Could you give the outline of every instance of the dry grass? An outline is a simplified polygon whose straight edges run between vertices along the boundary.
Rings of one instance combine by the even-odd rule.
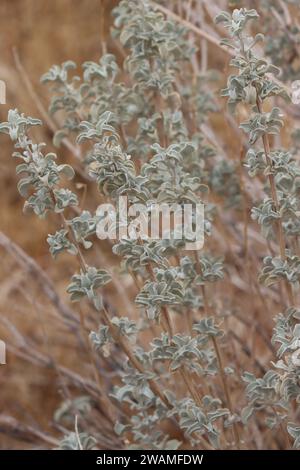
[[[21,264],[14,255],[15,250],[4,237],[0,239],[0,337],[12,346],[7,355],[7,366],[1,366],[0,384],[1,388],[0,407],[0,448],[52,447],[62,431],[53,422],[53,413],[63,399],[72,395],[74,391],[87,389],[96,398],[99,379],[106,386],[105,375],[98,377],[85,344],[88,328],[98,322],[91,312],[83,325],[81,319],[64,319],[65,309],[72,315],[65,289],[74,268],[64,256],[54,265],[45,242],[48,232],[53,231],[55,224],[51,217],[44,222],[33,215],[22,215],[22,201],[16,190],[15,164],[10,157],[12,148],[6,139],[2,139],[0,167],[0,211],[1,231],[27,254]],[[47,106],[45,90],[38,79],[53,63],[60,63],[68,59],[80,63],[86,60],[97,60],[101,53],[100,30],[100,0],[39,0],[2,0],[0,4],[0,78],[7,83],[7,104],[0,107],[0,119],[5,120],[8,109],[18,107],[24,114],[40,117],[13,59],[12,48],[16,48],[37,94],[42,97],[42,103]],[[244,211],[233,214],[234,228],[228,214],[219,217],[215,237],[210,243],[210,248],[216,248],[225,257],[226,279],[207,293],[218,299],[217,313],[235,313],[227,320],[226,329],[229,333],[226,346],[228,365],[235,364],[238,370],[251,370],[259,374],[264,372],[269,361],[274,359],[274,352],[270,343],[273,325],[272,316],[281,309],[279,292],[266,290],[253,281],[265,251],[265,243],[255,223],[249,222],[249,211],[253,190],[241,172],[241,183],[244,189]],[[233,128],[222,118],[216,117],[212,126],[218,134],[221,148],[233,159],[239,159],[241,142],[239,137],[236,146],[231,145]],[[122,285],[116,277],[115,282],[106,292],[106,298],[116,309],[123,308],[127,296],[131,301],[135,292],[135,286],[126,277]],[[107,244],[99,246],[99,264],[114,266],[114,259]],[[34,259],[50,281],[50,291],[41,291],[39,269],[31,265]],[[96,427],[95,421],[102,418],[105,427],[109,420],[104,416],[105,402],[99,399],[97,414],[91,424]],[[211,65],[224,69],[224,53],[213,48],[214,54]],[[267,431],[263,441],[270,449],[283,445]],[[253,438],[259,448],[262,443],[260,433],[253,423]],[[61,160],[70,161],[74,159],[68,149],[61,149]],[[38,136],[51,146],[51,129]],[[106,30],[109,24],[109,11],[115,2],[106,2]],[[92,188],[87,195],[87,202],[95,205],[95,194]],[[63,305],[53,301],[52,288],[59,297]],[[81,335],[82,346],[79,350],[75,330]],[[234,391],[234,400],[241,401],[240,391]],[[23,423],[20,428],[8,415]],[[255,188],[257,198],[261,188],[258,184]],[[243,228],[246,219],[247,233]],[[83,377],[82,384],[78,377]]]
[[[99,0],[55,0],[51,2],[44,0],[37,2],[33,0],[3,0],[0,4],[0,77],[7,83],[7,104],[0,107],[0,119],[5,120],[8,109],[17,107],[27,114],[39,115],[35,105],[28,93],[13,58],[13,47],[17,48],[19,55],[37,93],[42,97],[43,103],[47,108],[47,97],[45,88],[39,83],[39,78],[54,63],[58,63],[71,59],[79,63],[89,59],[97,60],[101,53],[100,35],[101,9]],[[79,358],[74,352],[75,345],[72,333],[68,334],[47,296],[41,293],[36,275],[29,276],[27,271],[17,263],[4,247],[0,246],[1,259],[0,270],[0,315],[4,323],[0,322],[0,337],[8,343],[13,343],[15,339],[5,320],[17,327],[22,335],[37,344],[40,351],[48,357],[53,357],[60,364],[82,373],[86,357]],[[61,401],[63,392],[58,388],[57,375],[53,369],[28,362],[11,351],[7,357],[7,366],[1,366],[0,384],[1,388],[0,409],[6,415],[11,415],[32,426],[48,429],[53,417],[53,411]],[[45,237],[54,227],[52,220],[42,221],[32,215],[23,215],[22,210],[23,203],[16,190],[15,162],[10,158],[12,147],[8,142],[1,142],[0,179],[1,197],[0,210],[1,230],[35,260],[53,279],[60,295],[66,300],[65,287],[72,269],[62,261],[59,270],[51,272],[53,264],[45,242]],[[19,438],[9,437],[8,430],[14,428],[13,423],[2,425],[0,419],[0,429],[6,432],[0,434],[0,448],[23,448],[28,445],[24,439],[24,433],[12,432]],[[51,131],[46,129],[41,137],[51,146]],[[106,2],[106,29],[109,24],[109,9],[113,6],[113,2]],[[71,153],[63,149],[60,154],[62,159],[68,160]],[[32,435],[28,433],[27,438],[32,442]]]

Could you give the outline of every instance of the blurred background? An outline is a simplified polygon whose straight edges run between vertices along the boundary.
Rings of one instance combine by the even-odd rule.
[[[87,347],[79,347],[76,337],[63,321],[61,313],[73,314],[66,290],[71,276],[77,268],[71,257],[62,254],[54,263],[48,251],[47,234],[57,231],[57,220],[51,215],[44,221],[32,214],[23,214],[24,201],[17,191],[16,160],[12,158],[13,146],[8,136],[0,135],[0,337],[7,345],[7,365],[0,365],[0,449],[21,449],[41,446],[53,448],[66,430],[54,420],[55,412],[68,397],[84,396],[85,386],[90,387],[86,394],[92,395],[97,379]],[[6,121],[9,108],[17,108],[26,115],[42,119],[46,125],[34,130],[36,141],[47,143],[47,151],[57,152],[60,162],[77,163],[72,152],[64,147],[57,149],[52,144],[53,130],[47,111],[51,95],[48,88],[40,83],[40,78],[52,65],[71,60],[80,65],[86,61],[98,61],[102,53],[104,39],[108,50],[121,58],[121,51],[108,34],[112,23],[111,10],[119,0],[0,0],[0,79],[6,83],[6,104],[0,104],[0,121]],[[216,297],[222,299],[226,311],[232,309],[232,304],[245,320],[239,332],[244,350],[254,351],[258,364],[253,360],[253,368],[268,363],[274,352],[269,342],[274,324],[265,316],[264,297],[252,298],[243,264],[237,263],[244,253],[239,251],[239,239],[231,245],[222,225],[217,225],[218,250],[225,254],[229,283],[220,285]],[[221,112],[214,114],[211,121],[221,142],[221,146],[230,159],[241,159],[241,140],[232,138],[232,130],[237,128],[234,120],[224,119],[226,100],[220,100]],[[135,288],[124,275],[121,283],[117,284],[117,292],[109,286],[105,290],[107,300],[121,312],[127,312],[126,299],[134,296]],[[84,180],[77,174],[75,181],[83,207],[95,208],[99,203],[99,195],[94,188],[86,188]],[[228,74],[228,57],[214,45],[208,52],[208,67]],[[97,251],[97,266],[115,266],[111,253],[111,247],[104,242]],[[223,32],[211,28],[211,19],[219,9],[227,7],[227,0],[203,1],[212,10],[206,26],[214,35]],[[295,123],[289,109],[285,109],[287,127],[281,137],[283,144],[289,143],[289,136]],[[265,242],[257,235],[253,242],[256,263],[265,249]],[[101,403],[93,408],[94,420],[104,426],[105,420],[100,420],[103,407]],[[249,370],[242,364],[249,358],[240,354],[240,349],[233,348],[231,355],[241,361],[241,370]],[[245,0],[242,5],[258,9],[263,2]],[[102,381],[112,384],[113,378],[101,369]],[[242,122],[248,115],[242,106],[236,119]],[[98,324],[97,318],[89,318],[87,331]],[[216,85],[216,96],[224,81],[222,75]],[[292,56],[291,60],[298,72],[299,60]],[[201,42],[199,51],[206,50],[205,40]],[[272,429],[267,437],[273,442]],[[170,0],[170,10],[177,3]],[[255,223],[254,236],[259,229]],[[70,423],[69,429],[74,429],[74,423]],[[78,306],[79,316],[84,317]],[[113,436],[107,448],[112,446]],[[231,1],[232,6],[239,2]],[[243,219],[243,214],[236,216]]]
[[[7,351],[7,365],[0,365],[0,448],[24,448],[31,445],[30,427],[47,429],[48,424],[52,419],[54,411],[62,399],[62,392],[58,389],[53,368],[46,366],[53,354],[61,365],[80,371],[82,360],[74,352],[71,339],[62,332],[54,320],[57,314],[47,296],[42,292],[39,275],[28,267],[28,259],[23,267],[14,257],[15,248],[8,245],[8,240],[2,237],[0,241],[0,338],[8,344],[16,342],[20,345],[24,339],[40,343],[45,362],[34,363],[12,349]],[[86,60],[98,60],[101,54],[101,34],[107,35],[111,22],[110,11],[117,2],[102,0],[23,0],[0,0],[0,79],[6,83],[6,104],[0,105],[0,120],[6,122],[8,109],[16,107],[27,115],[42,118],[36,103],[28,92],[26,81],[31,83],[33,89],[47,110],[50,95],[46,87],[40,84],[40,76],[53,65],[71,59],[79,65]],[[17,179],[15,172],[16,161],[11,157],[14,148],[8,138],[1,133],[0,184],[0,231],[31,257],[51,276],[59,293],[66,299],[65,290],[72,267],[67,271],[66,264],[62,262],[61,269],[52,270],[53,263],[47,250],[46,235],[56,227],[52,220],[41,220],[31,214],[23,215],[23,201],[16,189]],[[44,126],[37,137],[49,145],[49,151],[53,150],[51,130]],[[10,417],[28,423],[29,429],[21,430]],[[71,159],[69,150],[60,149],[58,153],[61,160]],[[113,43],[108,47],[113,50]]]

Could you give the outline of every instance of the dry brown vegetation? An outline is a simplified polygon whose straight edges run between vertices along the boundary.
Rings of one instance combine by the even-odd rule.
[[[63,400],[80,392],[92,396],[96,403],[93,416],[88,416],[90,430],[96,429],[102,421],[105,431],[101,448],[117,448],[123,445],[113,433],[110,418],[106,416],[107,400],[99,393],[99,382],[104,389],[114,382],[113,363],[100,364],[103,369],[100,374],[96,358],[88,345],[88,331],[97,327],[97,316],[91,312],[74,312],[65,290],[77,264],[64,254],[55,262],[51,259],[45,239],[48,233],[55,231],[56,223],[52,215],[43,221],[32,214],[22,214],[23,202],[16,189],[15,162],[11,159],[12,145],[5,139],[1,139],[0,182],[0,257],[0,337],[8,344],[7,365],[0,367],[0,448],[50,448],[56,445],[66,429],[54,422],[53,414]],[[0,121],[6,120],[8,109],[16,107],[27,115],[43,118],[40,111],[48,106],[48,95],[45,87],[39,83],[39,77],[53,65],[70,59],[79,64],[87,60],[97,60],[101,54],[101,5],[99,0],[0,0],[0,78],[7,83],[7,105],[0,105]],[[209,248],[223,254],[225,262],[225,279],[207,292],[216,300],[216,311],[225,316],[224,328],[228,334],[222,347],[226,353],[227,364],[235,364],[238,371],[250,370],[261,376],[274,358],[274,349],[270,341],[274,324],[272,318],[281,309],[281,296],[279,290],[267,290],[254,280],[266,250],[266,244],[255,222],[250,220],[249,213],[253,196],[262,191],[262,185],[246,179],[241,165],[240,178],[244,207],[242,211],[233,215],[234,226],[229,211],[216,219],[214,236],[209,243]],[[212,116],[212,128],[216,134],[207,133],[207,137],[232,159],[238,161],[244,156],[243,141],[229,115]],[[121,278],[115,271],[114,282],[105,289],[105,299],[117,310],[130,309],[132,315],[137,314],[132,302],[137,289],[130,276]],[[96,209],[99,196],[95,188],[87,189],[72,151],[62,147],[59,152],[60,160],[77,165],[76,183],[84,204]],[[250,426],[256,447],[284,448],[284,438],[273,434],[272,430],[261,431],[255,421]],[[96,256],[99,265],[110,266],[112,271],[117,263],[107,242],[100,242]],[[228,55],[214,45],[210,45],[212,53],[209,57],[210,66],[226,72],[228,68]],[[110,10],[116,2],[103,0],[105,19],[102,34],[106,38],[111,21]],[[40,141],[44,141],[52,148],[52,133],[51,124],[34,133]],[[233,402],[242,400],[233,378],[231,386]],[[109,38],[107,48],[117,54],[122,53]],[[282,135],[282,143],[289,143],[288,133]],[[241,108],[237,121],[242,121],[245,117]],[[222,104],[225,114],[226,104],[223,100]],[[150,339],[145,335],[145,344]]]
[[[40,84],[39,77],[48,70],[53,63],[59,63],[71,59],[79,63],[88,59],[97,60],[101,53],[100,31],[101,17],[101,6],[99,0],[56,0],[52,2],[28,0],[2,0],[0,4],[0,23],[1,47],[0,75],[7,85],[7,105],[0,105],[0,116],[1,122],[6,119],[8,109],[18,107],[29,115],[39,115],[36,104],[32,99],[16,66],[13,54],[13,47],[17,49],[19,56],[36,92],[47,109],[48,103],[47,93],[44,86]],[[0,337],[9,344],[15,339],[7,321],[18,329],[23,336],[37,342],[46,359],[53,356],[61,364],[78,371],[83,370],[83,363],[74,350],[74,343],[71,335],[67,342],[61,328],[61,321],[56,319],[57,312],[45,294],[41,294],[37,274],[29,275],[27,269],[17,263],[15,259],[0,242],[1,261],[0,274],[1,278],[0,299],[1,322],[0,329]],[[56,373],[45,366],[34,365],[12,351],[8,353],[6,366],[1,366],[0,382],[1,386],[0,408],[3,415],[12,416],[32,425],[48,429],[53,416],[53,411],[61,401],[61,392],[57,386]],[[12,149],[10,143],[1,141],[1,160],[0,185],[1,189],[0,222],[1,231],[18,245],[44,269],[50,277],[54,273],[55,287],[66,302],[65,287],[72,269],[62,262],[56,274],[52,270],[53,264],[45,242],[45,237],[55,227],[51,220],[41,221],[33,215],[23,215],[22,210],[22,201],[16,190],[15,162],[9,157]],[[4,419],[0,422],[0,448],[14,447],[22,449],[26,441],[13,439],[15,424]],[[106,2],[105,23],[107,31],[110,21],[110,12],[113,2]],[[38,136],[51,146],[52,134],[50,129],[44,128],[45,134]],[[70,152],[62,150],[62,159],[71,159]],[[30,440],[30,433],[21,433],[21,438],[27,435]]]

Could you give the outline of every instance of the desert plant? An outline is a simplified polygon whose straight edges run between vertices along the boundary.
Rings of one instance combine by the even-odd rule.
[[[267,411],[270,406],[274,413],[273,417],[267,417],[268,425],[273,427],[280,426],[285,433],[286,420],[294,416],[294,403],[299,402],[298,375],[298,329],[295,290],[298,286],[298,267],[299,263],[297,230],[299,209],[298,186],[299,168],[290,152],[282,149],[271,149],[270,136],[279,133],[283,123],[283,116],[279,108],[274,107],[268,112],[264,111],[263,104],[275,96],[287,98],[285,89],[272,79],[270,74],[279,72],[266,61],[256,56],[254,48],[257,42],[264,39],[260,34],[253,37],[247,33],[246,26],[249,20],[257,18],[259,14],[254,10],[239,9],[233,12],[232,16],[227,13],[221,13],[217,18],[218,22],[222,21],[230,34],[232,40],[224,42],[234,48],[236,55],[231,64],[238,69],[238,74],[229,76],[227,88],[223,92],[223,96],[229,96],[229,104],[234,107],[241,103],[246,103],[252,107],[250,118],[239,126],[248,134],[251,147],[246,154],[246,165],[251,176],[261,176],[267,179],[265,186],[267,195],[260,205],[252,208],[252,217],[261,225],[263,234],[268,239],[277,240],[279,255],[265,256],[259,279],[267,286],[284,282],[286,293],[284,303],[286,308],[285,313],[278,315],[274,332],[273,341],[283,343],[278,352],[279,358],[285,357],[275,364],[275,371],[269,370],[262,379],[257,379],[251,374],[245,373],[244,378],[248,385],[246,393],[250,400],[249,405],[244,412],[244,419],[248,419],[255,409]],[[288,431],[295,430],[295,425],[287,423]],[[257,148],[252,146],[257,142],[261,142],[261,147]],[[297,438],[294,445],[298,447]]]
[[[59,147],[66,139],[82,158],[80,162],[88,187],[97,188],[97,201],[83,208],[73,179],[82,178],[70,164],[60,163],[56,154],[44,152],[44,143],[37,143],[33,136],[41,121],[27,116],[15,109],[9,111],[7,121],[0,124],[0,131],[10,135],[17,151],[12,155],[22,161],[17,167],[19,194],[26,199],[24,209],[44,218],[50,213],[57,217],[57,231],[46,238],[53,258],[66,253],[75,258],[78,267],[66,289],[72,302],[77,303],[80,321],[84,310],[99,324],[92,327],[89,336],[91,358],[96,353],[95,367],[100,379],[97,397],[106,410],[107,419],[124,449],[177,449],[181,448],[230,449],[263,447],[252,437],[254,426],[280,428],[276,447],[290,448],[290,435],[294,440],[294,447],[299,447],[300,437],[298,421],[300,350],[299,311],[297,307],[297,292],[300,275],[299,243],[299,168],[296,161],[297,148],[290,151],[272,147],[272,136],[279,134],[284,121],[277,99],[289,99],[285,85],[277,78],[278,69],[256,53],[256,48],[263,40],[263,34],[250,35],[249,22],[258,18],[257,10],[237,9],[219,14],[215,21],[224,25],[230,35],[222,43],[233,55],[231,64],[237,71],[230,75],[222,96],[228,97],[230,113],[239,107],[249,112],[249,118],[239,126],[248,137],[246,145],[229,114],[224,110],[231,134],[246,151],[243,163],[263,198],[251,207],[251,217],[262,226],[264,262],[257,283],[250,266],[259,261],[249,248],[247,206],[254,198],[241,166],[240,158],[231,159],[212,123],[223,107],[212,90],[221,77],[207,69],[203,42],[200,49],[202,63],[199,67],[199,49],[188,33],[188,18],[182,22],[167,18],[152,1],[121,0],[113,11],[114,25],[111,33],[125,57],[122,63],[113,53],[104,53],[98,62],[86,61],[77,76],[75,63],[70,61],[52,67],[41,79],[50,86],[53,94],[49,110],[61,124],[54,136],[54,145]],[[259,332],[271,353],[278,343],[278,362],[270,364],[270,356],[261,363],[242,338],[236,324],[240,310],[231,299],[227,299],[227,286],[235,284],[245,296],[256,295],[266,308],[265,317],[271,313],[264,295],[267,291],[278,308],[272,343],[268,333]],[[180,207],[204,204],[204,248],[185,249],[196,240],[193,229],[178,237],[175,223],[168,238],[142,236],[143,218],[137,219],[136,207],[144,207],[148,216],[159,205]],[[58,420],[76,417],[75,431],[68,421],[69,433],[59,442],[62,449],[88,449],[101,447],[86,417],[96,408],[95,397],[78,396],[63,403],[55,415]],[[116,271],[123,283],[131,288],[123,310],[116,309],[107,296],[107,285],[121,293],[115,278]],[[104,248],[110,250],[119,262],[117,266],[97,264],[95,255]],[[108,381],[101,376],[102,363],[113,370],[112,380]],[[124,209],[119,200],[125,201],[129,216],[129,232],[124,231]],[[182,13],[181,2],[175,2],[175,20]],[[247,272],[247,284],[235,274],[238,270]],[[237,357],[243,353],[249,360],[246,369]],[[96,208],[101,202],[106,204],[106,216]],[[279,64],[289,76],[288,66],[282,60]],[[244,223],[242,242],[237,225]],[[111,235],[112,240],[104,241],[104,232]],[[246,270],[239,257],[245,255]],[[265,374],[257,379],[257,368]],[[194,216],[191,227],[197,224]]]

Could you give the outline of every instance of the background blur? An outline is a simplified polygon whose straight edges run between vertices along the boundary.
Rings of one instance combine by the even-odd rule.
[[[8,344],[7,365],[0,365],[0,449],[21,449],[42,446],[53,448],[66,430],[54,420],[55,412],[66,398],[84,395],[85,390],[80,380],[89,380],[98,385],[93,361],[87,347],[78,346],[75,333],[70,332],[60,316],[61,308],[56,308],[58,299],[65,303],[64,308],[73,309],[65,290],[77,267],[72,257],[62,254],[54,263],[48,251],[47,234],[57,231],[58,223],[51,214],[44,221],[32,214],[23,214],[23,200],[17,191],[16,160],[12,158],[13,146],[8,136],[0,134],[0,338]],[[17,108],[26,115],[42,119],[45,125],[32,131],[37,142],[47,142],[47,150],[56,152],[60,162],[77,163],[72,153],[64,147],[57,149],[52,144],[53,133],[40,108],[47,110],[51,96],[48,88],[40,83],[40,78],[52,65],[73,59],[79,66],[86,61],[98,61],[102,53],[103,38],[107,43],[107,50],[121,58],[121,50],[108,35],[112,20],[110,13],[119,0],[0,0],[0,79],[6,83],[7,93],[5,105],[0,105],[0,121],[6,121],[9,108]],[[220,218],[215,233],[216,252],[225,254],[226,280],[213,289],[220,309],[240,314],[238,323],[233,315],[232,320],[243,350],[243,355],[239,343],[229,349],[229,362],[237,360],[240,370],[253,370],[274,360],[274,349],[270,342],[274,322],[266,315],[266,311],[279,308],[277,296],[270,297],[271,289],[266,298],[257,287],[257,295],[253,297],[243,259],[243,233],[234,231],[237,223],[243,224],[248,205],[247,199],[244,211],[230,211]],[[240,166],[241,140],[234,137],[237,125],[226,113],[226,99],[219,102],[221,112],[214,113],[210,119],[211,128],[217,132],[207,135],[233,160],[237,159]],[[106,300],[120,312],[128,310],[128,298],[134,298],[136,289],[131,278],[124,275],[120,284],[105,288]],[[207,67],[224,73],[213,86],[217,95],[229,70],[227,54],[213,46],[208,49]],[[252,235],[253,262],[253,279],[256,279],[258,267],[265,252],[265,240],[260,236],[258,225],[249,221]],[[97,208],[100,195],[92,184],[87,190],[83,179],[77,175],[75,182],[82,207]],[[218,10],[227,7],[228,0],[203,1],[208,12],[206,29],[217,37],[221,32],[210,22]],[[94,253],[97,266],[115,268],[111,247],[104,240]],[[283,145],[289,145],[290,134],[299,118],[296,106],[284,109],[286,126],[281,136]],[[114,382],[114,370],[97,369],[107,389]],[[98,418],[103,410],[97,400],[93,409],[94,423],[103,430],[105,421]],[[274,431],[270,429],[265,434],[269,448],[278,448]],[[96,328],[99,319],[88,315],[88,325],[84,324],[84,331]],[[235,118],[239,123],[247,118],[249,112],[241,105]],[[247,192],[255,198],[255,190],[262,188],[252,180]],[[263,2],[244,0],[243,5],[252,8],[262,6]],[[196,42],[201,54],[206,51],[206,42],[197,37]],[[259,431],[255,429],[259,449],[263,446]],[[78,306],[80,325],[86,312]],[[214,195],[216,203],[225,204],[222,196]],[[290,59],[298,71],[299,57]],[[239,394],[238,385],[233,393],[233,402]],[[178,4],[169,0],[170,9]],[[108,448],[112,445],[113,436],[109,441]],[[74,429],[73,421],[68,428]]]
[[[70,59],[79,64],[87,60],[98,60],[101,54],[100,30],[102,20],[106,35],[111,22],[110,10],[117,1],[85,0],[0,0],[0,79],[5,81],[7,89],[6,105],[0,105],[0,121],[6,121],[8,109],[16,107],[27,115],[42,118],[24,84],[24,80],[16,66],[12,52],[15,47],[24,68],[35,90],[47,109],[48,105],[49,90],[39,82],[40,76],[53,65]],[[19,266],[8,251],[0,246],[0,338],[9,344],[19,336],[15,328],[23,335],[42,344],[42,350],[46,358],[53,354],[64,365],[79,370],[81,361],[75,354],[71,341],[69,345],[66,335],[60,336],[53,320],[55,312],[48,299],[43,295],[36,279]],[[21,429],[14,429],[13,422],[7,421],[6,416],[10,415],[23,422],[46,429],[62,397],[51,368],[41,367],[28,362],[11,351],[7,351],[7,364],[0,366],[0,435],[0,448],[26,448],[30,443],[30,432],[26,438],[20,435]],[[13,148],[9,140],[2,134],[0,138],[1,146],[0,169],[0,230],[37,261],[41,267],[51,275],[52,262],[49,255],[45,238],[54,227],[50,219],[46,221],[40,220],[34,215],[26,215],[22,213],[23,201],[16,189],[15,161],[11,156]],[[65,263],[61,263],[61,269],[55,270],[54,284],[63,297],[68,278],[73,269],[67,272]],[[53,150],[51,131],[45,125],[38,138],[48,144],[49,151]],[[67,160],[71,157],[67,151],[62,149],[57,152],[61,160]],[[10,436],[6,435],[8,423]],[[108,44],[111,51],[114,45]]]

